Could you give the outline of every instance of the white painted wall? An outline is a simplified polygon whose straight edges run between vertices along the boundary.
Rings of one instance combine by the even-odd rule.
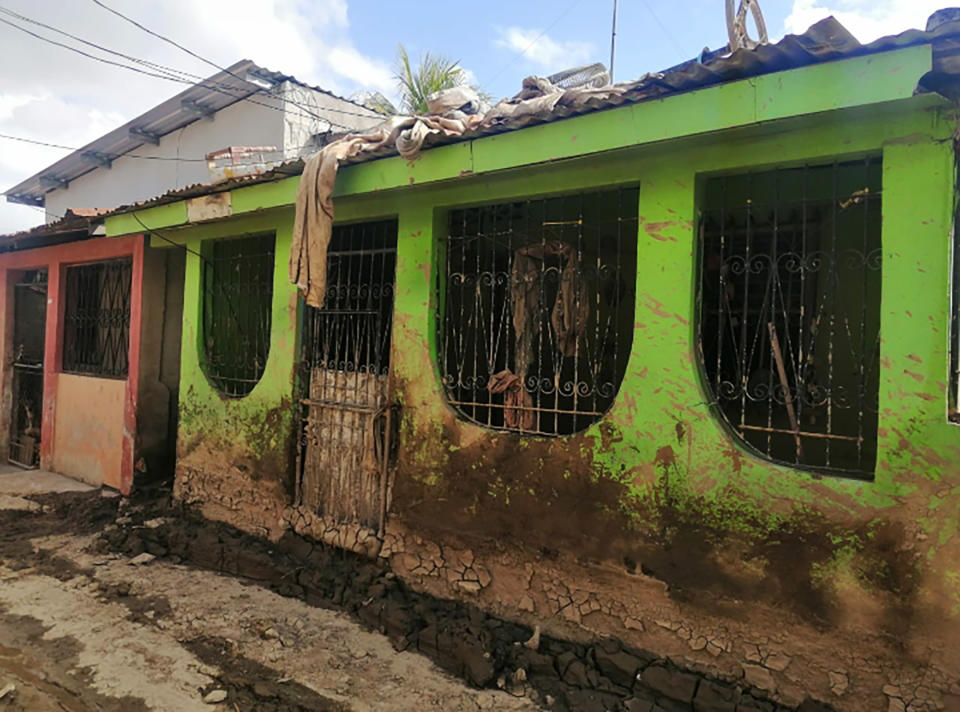
[[[255,95],[255,101],[270,105],[273,109],[246,101],[238,102],[216,113],[213,120],[201,119],[162,137],[158,146],[145,144],[132,152],[138,155],[177,158],[203,159],[210,152],[231,146],[274,146],[283,151],[284,160],[296,159],[312,136],[330,130],[331,126],[327,121],[309,116],[310,112],[328,117],[334,122],[361,128],[377,124],[382,119],[373,115],[368,119],[350,115],[365,109],[335,97],[287,82],[277,88],[280,95],[308,106],[309,112],[266,94]],[[210,181],[210,174],[206,161],[143,160],[124,156],[115,160],[110,169],[100,167],[70,182],[67,188],[47,192],[46,209],[48,222],[62,217],[68,209],[108,209],[155,197],[171,190]],[[335,113],[331,108],[342,109],[352,114]],[[344,130],[333,125],[334,132]]]

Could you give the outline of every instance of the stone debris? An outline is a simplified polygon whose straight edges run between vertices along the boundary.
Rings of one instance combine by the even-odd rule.
[[[136,566],[148,564],[156,559],[156,556],[147,552],[144,552],[132,558],[129,563]]]
[[[430,578],[463,594],[480,595],[493,578],[472,550],[443,547],[411,537],[392,539],[390,561],[376,553],[353,554],[297,534],[293,525],[275,542],[261,540],[226,525],[184,517],[171,518],[155,528],[132,525],[104,535],[114,549],[128,554],[161,550],[199,566],[257,581],[314,605],[340,608],[357,617],[365,626],[386,636],[396,650],[415,650],[476,687],[498,688],[554,709],[579,712],[693,710],[700,712],[796,712],[797,705],[762,698],[759,691],[777,693],[771,670],[784,670],[790,663],[789,657],[754,645],[747,653],[758,662],[746,664],[741,680],[717,678],[685,667],[689,663],[663,658],[607,637],[588,643],[560,640],[518,623],[498,619],[466,600],[441,600],[407,585],[394,569],[397,565],[408,574]],[[575,622],[597,609],[631,623],[633,630],[644,630],[644,623],[629,609],[555,577],[535,580],[532,571],[526,593],[520,595],[525,609]],[[686,641],[693,649],[716,655],[733,650],[723,631],[697,631],[666,616],[653,621]],[[264,620],[253,630],[259,638],[279,642],[264,656],[277,663],[302,633],[294,620]]]
[[[830,690],[837,696],[843,696],[847,691],[849,684],[848,678],[845,673],[832,671],[828,673]]]
[[[539,649],[541,632],[539,624],[535,628],[533,633],[529,639],[523,643],[524,647],[535,651]]]
[[[16,688],[13,682],[9,682],[0,689],[0,699],[3,699],[15,692]]]
[[[210,692],[203,697],[203,702],[207,704],[217,704],[227,700],[227,692],[221,689],[217,689]]]

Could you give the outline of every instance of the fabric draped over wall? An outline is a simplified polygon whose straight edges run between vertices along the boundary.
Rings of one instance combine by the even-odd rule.
[[[289,277],[303,295],[308,306],[321,307],[326,288],[326,256],[334,219],[333,191],[337,173],[341,162],[365,152],[371,152],[393,146],[404,159],[413,160],[418,156],[425,140],[431,135],[464,136],[481,127],[524,117],[548,117],[558,105],[577,107],[594,98],[602,98],[624,93],[631,88],[630,84],[591,88],[560,89],[543,77],[527,77],[520,93],[489,108],[478,99],[476,93],[467,87],[458,87],[433,94],[428,101],[430,114],[423,116],[404,116],[392,117],[373,130],[360,134],[350,134],[327,145],[306,160],[295,203],[295,220],[289,265]]]

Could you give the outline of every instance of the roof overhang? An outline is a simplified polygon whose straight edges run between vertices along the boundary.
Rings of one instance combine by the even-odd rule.
[[[47,192],[68,187],[70,182],[94,170],[108,167],[114,160],[146,144],[159,145],[160,138],[199,120],[209,120],[219,111],[265,89],[283,82],[285,78],[260,67],[250,60],[242,60],[192,86],[114,130],[86,145],[4,192],[7,201],[36,206],[43,206]]]

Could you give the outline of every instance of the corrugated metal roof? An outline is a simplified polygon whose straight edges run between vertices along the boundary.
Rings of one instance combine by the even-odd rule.
[[[617,85],[623,89],[619,94],[602,98],[595,97],[573,105],[566,105],[561,101],[548,115],[532,115],[483,123],[461,136],[430,135],[422,147],[427,148],[515,130],[536,124],[550,122],[573,116],[661,98],[718,84],[780,71],[923,44],[933,44],[934,69],[922,79],[917,91],[936,91],[950,95],[956,92],[960,75],[960,21],[952,19],[929,31],[910,30],[863,45],[831,16],[814,25],[801,35],[787,35],[778,42],[726,54],[719,52],[710,53],[660,72],[648,74],[638,80]],[[245,176],[213,184],[199,184],[170,191],[155,198],[116,208],[106,213],[113,215],[208,194],[226,191],[236,187],[277,180],[301,173],[303,161],[296,159],[262,174]],[[345,163],[358,163],[396,155],[395,147],[385,146],[377,151],[362,153]]]
[[[277,85],[288,82],[328,95],[357,107],[358,112],[367,112],[373,117],[378,115],[364,107],[321,88],[304,83],[291,76],[260,67],[252,61],[244,59],[200,82],[63,158],[5,192],[8,201],[42,206],[46,193],[148,143],[155,143],[161,137],[203,118],[204,114],[212,114],[262,91],[262,87],[245,80],[249,76]]]
[[[575,104],[566,104],[562,99],[548,115],[529,115],[483,123],[459,136],[429,135],[423,143],[424,148],[478,138],[583,114],[656,99],[751,77],[922,44],[934,44],[934,71],[924,78],[918,91],[946,91],[945,76],[954,85],[960,70],[960,21],[947,22],[930,31],[910,30],[863,45],[832,16],[816,23],[801,35],[786,35],[778,43],[761,45],[753,49],[742,49],[730,54],[713,52],[659,72],[648,74],[636,81],[618,84],[623,91],[612,96],[588,98]],[[357,163],[397,154],[393,146],[385,146],[376,151],[360,153],[344,163]]]
[[[0,251],[7,251],[19,248],[21,243],[31,238],[51,238],[60,236],[75,235],[77,239],[90,236],[93,227],[97,222],[94,215],[88,214],[88,211],[76,211],[68,210],[66,215],[56,221],[6,235],[0,235]]]

